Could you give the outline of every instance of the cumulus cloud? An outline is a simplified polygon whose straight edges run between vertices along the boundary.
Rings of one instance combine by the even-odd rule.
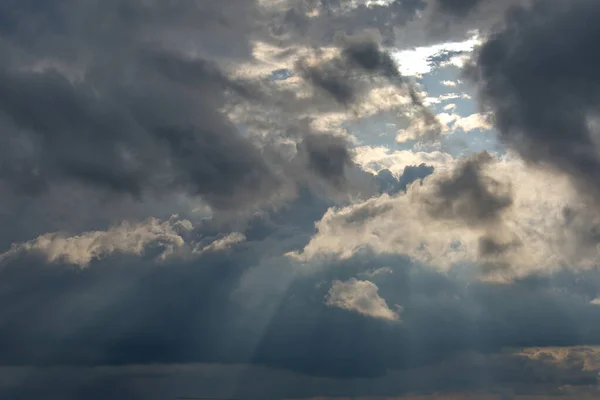
[[[27,242],[13,245],[10,250],[0,255],[0,261],[6,261],[17,256],[22,253],[41,253],[49,263],[61,262],[86,267],[94,260],[105,258],[114,253],[141,255],[147,247],[154,244],[161,249],[158,258],[163,260],[172,255],[186,244],[184,237],[193,227],[190,221],[173,217],[166,221],[162,222],[155,218],[136,224],[125,222],[106,231],[96,231],[86,232],[73,236],[69,236],[65,233],[47,233]]]
[[[418,261],[444,269],[460,263],[471,263],[490,266],[489,273],[505,280],[537,271],[553,271],[563,267],[592,268],[599,258],[595,242],[587,234],[598,222],[598,216],[587,208],[567,179],[548,172],[527,168],[523,161],[513,157],[496,159],[483,153],[448,170],[439,170],[419,184],[412,184],[405,195],[390,196],[386,194],[345,208],[330,208],[317,225],[317,233],[301,252],[290,254],[303,260],[332,256],[348,258],[366,248],[380,254],[404,254]],[[358,215],[369,215],[369,217],[356,219]]]
[[[394,321],[399,320],[399,312],[389,308],[385,300],[380,297],[378,288],[373,282],[352,279],[346,282],[334,281],[330,289],[326,298],[326,304],[331,307],[335,307],[359,313],[368,317]]]

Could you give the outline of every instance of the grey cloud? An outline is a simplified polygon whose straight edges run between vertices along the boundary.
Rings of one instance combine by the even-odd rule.
[[[129,366],[97,368],[83,368],[61,367],[35,369],[25,368],[2,368],[5,384],[0,390],[2,397],[20,400],[51,396],[67,400],[84,398],[95,399],[153,399],[176,398],[180,396],[253,399],[274,398],[311,398],[317,396],[324,398],[351,396],[361,400],[376,396],[397,398],[401,400],[430,399],[437,395],[436,391],[448,390],[454,392],[443,397],[449,400],[476,398],[523,400],[536,396],[546,399],[589,400],[596,398],[598,393],[594,380],[594,371],[581,371],[581,349],[564,349],[573,359],[562,363],[549,351],[547,356],[531,357],[524,355],[489,356],[484,354],[463,354],[455,356],[446,362],[429,368],[405,372],[391,371],[385,377],[358,381],[315,378],[280,370],[246,365],[232,366],[198,364],[182,365]],[[270,382],[267,389],[262,382]]]
[[[600,30],[592,18],[600,12],[596,1],[580,0],[571,2],[551,1],[537,1],[529,8],[519,8],[508,14],[504,28],[493,35],[484,43],[474,59],[470,73],[479,86],[481,98],[484,107],[494,112],[496,126],[500,132],[500,138],[527,160],[535,164],[548,165],[570,175],[583,191],[599,196],[597,176],[600,172],[600,157],[598,149],[598,130],[595,120],[600,97],[600,80],[597,73],[600,59],[595,52],[589,50],[600,37]]]
[[[500,256],[507,251],[514,247],[522,245],[523,244],[519,242],[515,242],[503,243],[492,237],[488,236],[482,236],[479,240],[479,252],[480,256],[485,257],[491,257]]]
[[[297,110],[339,110],[340,105],[319,96],[295,102],[291,91],[272,92],[274,84],[230,78],[221,67],[224,59],[250,58],[250,39],[269,38],[257,25],[264,22],[253,1],[128,2],[116,1],[85,3],[64,0],[56,5],[34,1],[0,4],[2,66],[0,73],[1,148],[2,244],[30,240],[55,228],[75,234],[107,226],[111,219],[139,219],[175,208],[193,209],[196,196],[227,213],[252,204],[261,204],[287,190],[286,181],[301,182],[297,199],[241,222],[234,217],[229,232],[217,221],[204,221],[190,236],[211,239],[214,248],[224,249],[245,238],[244,244],[227,251],[204,251],[194,260],[155,261],[168,241],[148,246],[139,256],[129,251],[113,252],[103,258],[91,257],[85,270],[58,262],[51,265],[37,252],[21,252],[0,269],[0,364],[7,366],[35,366],[40,368],[12,386],[0,386],[0,397],[30,399],[43,395],[57,398],[156,397],[173,394],[173,388],[206,389],[217,395],[265,398],[265,381],[273,382],[275,396],[358,395],[396,395],[412,391],[489,389],[502,384],[516,390],[525,386],[556,393],[563,384],[594,385],[597,376],[582,370],[579,362],[557,369],[542,362],[502,356],[505,346],[565,346],[600,342],[600,309],[589,302],[600,294],[598,271],[556,273],[551,276],[532,276],[504,286],[471,280],[470,272],[458,267],[446,274],[411,264],[405,258],[370,255],[368,251],[326,267],[297,265],[280,254],[304,247],[314,232],[314,224],[334,202],[309,187],[310,176],[334,186],[347,183],[352,157],[344,140],[310,131],[295,118],[283,122]],[[495,221],[510,205],[510,198],[479,173],[484,157],[467,163],[458,175],[439,187],[438,215],[484,224]],[[395,272],[377,280],[378,293],[389,304],[403,305],[402,324],[390,324],[322,304],[332,282],[345,281],[385,265]],[[269,146],[260,149],[218,111],[237,102],[269,107],[279,102],[281,125],[271,124],[299,142],[297,157],[287,163]],[[376,22],[401,22],[412,16],[417,2],[395,2],[390,6],[364,7],[341,12],[329,1],[333,24],[325,26],[325,12],[305,26],[301,14],[290,14],[286,23],[297,25],[295,33],[327,40],[329,33],[357,17],[356,32]],[[172,379],[134,364],[175,364],[252,364],[219,382],[213,374],[198,381],[198,371]],[[345,54],[351,68],[368,73],[393,74],[381,49],[364,43]],[[397,185],[426,176],[430,167],[408,167]],[[462,352],[483,354],[484,362],[477,357],[439,364]],[[366,209],[352,217],[365,219],[382,211]],[[482,247],[489,250],[500,243],[493,237]],[[354,378],[384,379],[389,370],[395,371],[387,382]],[[52,64],[44,71],[34,70],[43,61]],[[284,371],[262,374],[263,366]],[[281,378],[294,374],[291,384]]]
[[[392,210],[392,206],[388,204],[379,205],[377,204],[371,204],[367,203],[367,204],[359,206],[354,209],[349,213],[344,215],[344,222],[347,224],[352,224],[359,225],[364,223],[364,222],[383,214],[384,214]]]
[[[3,163],[5,174],[10,176],[12,167],[28,172],[26,183],[34,179],[44,184],[61,178],[74,180],[138,196],[145,191],[180,186],[196,194],[205,195],[214,205],[245,192],[253,196],[251,186],[265,189],[264,184],[277,186],[268,165],[251,143],[241,137],[231,125],[223,119],[215,109],[216,105],[195,98],[188,93],[175,92],[166,85],[160,90],[157,84],[144,94],[120,93],[119,87],[114,94],[107,88],[105,93],[93,94],[94,86],[84,84],[74,85],[56,73],[31,73],[5,72],[0,78],[1,108],[34,149],[25,160],[15,160],[10,154],[18,153],[21,148],[9,148]],[[184,126],[178,122],[179,118],[189,120]],[[170,99],[172,103],[168,106],[163,99]],[[199,107],[191,114],[194,105]]]
[[[233,78],[221,67],[229,62],[252,59],[250,42],[254,39],[268,39],[260,22],[273,16],[252,1],[218,2],[187,2],[170,5],[156,3],[108,1],[96,7],[64,0],[64,4],[39,8],[34,1],[21,4],[18,10],[4,9],[3,64],[0,69],[0,122],[6,145],[0,151],[0,180],[19,195],[40,196],[57,186],[76,185],[99,189],[98,193],[125,194],[141,202],[152,201],[169,193],[201,198],[217,210],[250,209],[293,197],[313,174],[339,189],[352,156],[346,144],[321,132],[318,140],[300,119],[309,114],[339,109],[339,104],[321,96],[298,101],[292,91],[277,88],[274,82]],[[261,123],[276,136],[292,131],[300,144],[303,162],[288,162],[280,153],[277,143],[261,143],[261,149],[224,115],[223,111],[237,105],[252,108],[251,114],[269,116]],[[93,16],[104,23],[84,23]],[[257,122],[250,119],[240,122],[247,127]],[[31,21],[26,27],[21,21]]]
[[[424,139],[429,140],[434,140],[438,138],[442,130],[441,125],[434,113],[424,104],[420,94],[413,83],[401,75],[396,64],[388,52],[382,49],[372,36],[364,34],[352,36],[342,36],[338,39],[341,47],[341,55],[331,60],[324,61],[315,66],[308,65],[302,59],[297,62],[296,67],[304,78],[317,88],[327,93],[341,104],[347,107],[358,101],[366,91],[366,84],[372,85],[374,80],[382,78],[399,88],[409,96],[417,117],[423,121]]]
[[[437,183],[436,198],[426,199],[428,212],[436,218],[461,219],[472,225],[486,224],[497,222],[501,216],[502,212],[511,206],[512,202],[509,189],[504,182],[499,182],[482,174],[481,169],[493,160],[488,152],[482,152],[464,161],[462,165],[450,176],[446,179],[441,180]]]
[[[351,76],[346,72],[329,63],[314,67],[306,65],[301,59],[296,65],[296,68],[304,79],[308,80],[311,84],[327,93],[340,103],[346,105],[355,101],[357,88],[353,86],[350,80]]]
[[[429,166],[423,163],[423,164],[405,167],[402,175],[397,179],[393,176],[389,170],[382,170],[377,174],[376,179],[381,190],[386,193],[395,194],[401,191],[406,191],[408,186],[412,183],[418,180],[423,181],[423,179],[432,174],[435,169],[433,166]]]
[[[352,157],[345,139],[322,135],[307,135],[301,144],[300,149],[301,155],[306,154],[309,167],[319,176],[330,182],[338,186],[344,183],[343,180],[345,176],[345,169],[352,164]]]
[[[426,9],[422,10],[420,18],[413,20],[407,25],[410,35],[402,35],[401,29],[396,37],[396,45],[401,48],[430,45],[442,42],[462,41],[471,37],[476,30],[483,38],[502,23],[505,13],[513,7],[530,3],[530,0],[504,0],[500,1],[490,0],[428,0]]]
[[[1,119],[8,145],[4,147],[0,175],[15,188],[29,192],[38,192],[63,181],[73,181],[139,197],[168,190],[182,191],[202,196],[215,207],[229,208],[258,202],[281,188],[273,168],[249,140],[243,138],[237,130],[218,110],[226,104],[227,91],[244,98],[252,96],[249,87],[227,78],[212,61],[183,55],[183,50],[164,51],[164,43],[152,42],[161,31],[166,39],[176,29],[191,29],[187,13],[210,13],[214,16],[227,10],[212,2],[198,8],[194,3],[172,7],[138,2],[123,4],[113,1],[104,3],[96,11],[88,5],[57,4],[42,15],[34,3],[25,3],[17,10],[6,10],[5,42],[13,45],[2,47],[4,65],[0,69],[0,99]],[[97,30],[91,32],[89,26],[78,24],[93,12],[106,20],[111,30],[105,31],[102,24],[95,23]],[[21,21],[29,20],[34,27],[48,31],[48,37],[29,35]],[[45,62],[55,65],[39,71],[31,69]],[[68,76],[63,66],[74,69],[76,77]],[[68,50],[67,54],[61,52],[61,46]],[[174,21],[182,23],[176,27]]]
[[[351,35],[361,34],[367,31],[376,31],[385,44],[393,44],[396,35],[395,28],[402,27],[415,18],[416,13],[425,8],[425,2],[421,0],[412,0],[408,1],[394,0],[386,4],[374,4],[354,3],[346,0],[338,1],[331,1],[325,0],[318,2],[302,0],[292,0],[290,8],[284,12],[281,12],[273,26],[280,39],[283,43],[305,43],[315,47],[330,45],[336,41],[336,36],[341,32]],[[318,9],[318,14],[309,18],[306,17],[306,13]]]
[[[407,166],[405,167],[402,175],[399,180],[399,185],[405,189],[408,185],[418,180],[423,181],[423,179],[430,175],[434,172],[435,168],[433,166],[429,166],[425,164],[421,164],[417,166]]]
[[[600,290],[597,272],[531,277],[511,285],[498,285],[468,280],[459,269],[446,274],[411,265],[406,259],[393,257],[378,258],[365,254],[313,272],[296,270],[275,285],[267,284],[290,268],[281,258],[266,263],[265,254],[281,254],[273,248],[280,242],[283,247],[298,245],[271,239],[286,232],[274,232],[259,240],[257,232],[247,231],[247,244],[234,252],[206,253],[193,262],[172,261],[160,266],[155,264],[151,253],[138,257],[115,255],[102,260],[93,260],[85,271],[58,265],[47,265],[34,255],[14,259],[0,270],[2,281],[0,316],[0,363],[4,365],[64,365],[81,366],[208,362],[229,364],[251,363],[318,376],[335,376],[341,378],[384,376],[388,370],[410,370],[417,367],[434,366],[457,352],[472,351],[493,354],[508,346],[565,346],[597,342],[600,334],[598,307],[589,303]],[[395,272],[377,280],[378,294],[389,304],[400,304],[403,308],[401,326],[388,326],[385,322],[326,306],[323,301],[331,285],[315,286],[319,282],[350,281],[354,276],[386,265]],[[252,293],[264,296],[266,303],[250,301],[245,292],[231,297],[252,266],[261,266],[262,272],[254,276]],[[458,388],[464,380],[458,377],[440,381],[440,389]],[[425,383],[414,390],[429,390]],[[294,217],[282,209],[281,216]],[[394,385],[389,391],[403,392]],[[368,385],[364,393],[374,393]]]
[[[381,50],[375,42],[358,37],[358,38],[349,37],[344,39],[348,42],[342,53],[343,57],[349,62],[359,67],[360,69],[374,73],[378,73],[387,78],[399,78],[401,77],[395,63],[387,52]]]
[[[347,37],[340,39],[342,48],[341,56],[314,66],[306,65],[305,60],[299,60],[296,66],[302,76],[309,81],[316,87],[331,95],[334,99],[343,104],[348,105],[356,100],[365,90],[365,80],[369,78],[382,78],[403,80],[399,73],[395,64],[388,53],[380,49],[377,43],[372,38],[358,37]]]
[[[466,16],[469,12],[473,11],[476,7],[482,0],[438,0],[439,5],[442,11],[461,17]]]

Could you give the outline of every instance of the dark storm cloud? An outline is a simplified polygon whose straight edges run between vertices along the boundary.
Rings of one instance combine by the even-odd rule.
[[[47,189],[49,185],[71,181],[139,197],[162,191],[177,190],[201,196],[214,206],[227,208],[259,202],[279,188],[280,183],[268,161],[218,110],[226,104],[226,93],[247,99],[252,97],[251,89],[242,83],[228,79],[213,62],[198,57],[192,58],[177,50],[164,50],[166,43],[158,43],[156,33],[144,33],[149,28],[166,35],[175,34],[175,28],[191,30],[188,14],[210,14],[216,19],[229,8],[212,2],[196,7],[193,2],[176,6],[136,2],[126,4],[115,1],[102,3],[97,9],[88,4],[75,4],[68,1],[41,9],[32,1],[4,10],[3,64],[0,68],[0,118],[4,140],[0,175],[16,189],[30,193]],[[95,23],[96,31],[81,23],[93,13],[104,23]]]
[[[435,197],[426,199],[428,211],[434,218],[455,219],[460,219],[471,225],[485,225],[496,222],[500,219],[502,212],[512,205],[512,198],[506,184],[484,175],[481,170],[493,160],[488,152],[481,152],[464,161],[460,167],[450,176],[436,183]]]
[[[595,51],[589,51],[600,38],[600,28],[593,18],[600,13],[600,5],[597,1],[579,0],[571,2],[551,1],[538,1],[530,8],[516,9],[507,16],[506,27],[490,37],[477,53],[470,73],[479,86],[483,105],[494,112],[496,126],[500,133],[500,138],[519,152],[521,156],[532,163],[552,166],[570,175],[583,191],[599,196],[600,153],[598,149],[599,130],[596,121],[600,98],[600,77],[597,72],[600,65],[600,58]]]
[[[41,187],[55,180],[70,179],[120,192],[139,195],[146,190],[175,188],[181,186],[195,194],[203,195],[217,205],[227,197],[249,193],[252,198],[252,186],[269,190],[264,184],[276,186],[274,175],[256,149],[235,130],[216,110],[214,105],[185,92],[173,91],[173,87],[156,85],[142,93],[122,93],[119,87],[112,94],[109,88],[95,89],[92,85],[80,84],[74,85],[55,72],[35,73],[4,71],[0,76],[0,108],[16,129],[4,133],[9,135],[20,134],[33,150],[20,159],[18,155],[27,149],[9,145],[2,161],[4,175],[10,179],[12,170],[21,171],[15,184],[31,188],[37,183]],[[196,74],[207,81],[202,90],[220,90],[211,73],[204,76],[205,70],[196,67]],[[184,117],[189,121],[184,124],[180,122]],[[170,98],[171,105],[163,103]]]
[[[171,192],[200,197],[216,209],[252,208],[293,195],[312,172],[337,187],[344,179],[344,167],[352,161],[347,145],[321,131],[318,139],[300,120],[308,113],[339,109],[339,104],[321,96],[298,100],[293,92],[263,80],[245,80],[229,76],[220,66],[225,63],[251,59],[252,39],[270,40],[261,21],[273,16],[252,1],[160,3],[107,1],[94,6],[66,1],[39,8],[37,2],[24,2],[3,11],[2,64],[0,68],[0,120],[5,144],[0,151],[0,179],[16,193],[40,196],[54,186],[77,184],[119,194],[126,194],[143,201]],[[275,134],[292,131],[307,156],[290,164],[279,153],[278,144],[268,143],[262,150],[222,113],[234,106],[248,107],[261,124]],[[324,152],[331,151],[336,157],[327,161]],[[255,121],[247,119],[246,128],[256,126]],[[85,22],[93,17],[99,21],[90,24]],[[265,113],[277,117],[264,119]]]

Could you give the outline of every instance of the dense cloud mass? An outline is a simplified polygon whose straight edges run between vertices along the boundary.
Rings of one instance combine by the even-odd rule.
[[[593,0],[467,0],[189,0],[164,2],[158,0],[54,1],[20,0],[0,3],[0,399],[157,399],[190,397],[256,399],[362,398],[435,399],[590,399],[599,397],[600,346],[600,238],[598,121],[599,83],[594,47],[600,8]]]
[[[598,154],[596,113],[598,108],[599,78],[596,72],[600,60],[594,52],[589,50],[600,36],[600,31],[593,21],[600,11],[598,3],[593,1],[578,1],[571,3],[556,1],[538,1],[530,8],[516,10],[509,14],[506,28],[492,36],[480,49],[476,58],[473,72],[480,87],[484,105],[494,111],[495,120],[503,139],[526,159],[534,163],[549,164],[571,175],[581,183],[580,189],[597,194]]]

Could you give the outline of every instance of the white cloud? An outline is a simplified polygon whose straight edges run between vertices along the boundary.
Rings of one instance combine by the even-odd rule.
[[[325,299],[328,306],[357,312],[368,317],[393,321],[399,320],[399,311],[394,311],[389,308],[385,300],[379,296],[379,289],[375,284],[369,281],[363,281],[353,278],[346,282],[338,281],[334,281]]]
[[[477,113],[464,117],[454,113],[439,113],[436,117],[441,127],[441,134],[453,133],[460,129],[466,133],[477,130],[484,130],[491,129],[492,125],[488,120],[486,115]],[[395,140],[400,143],[412,140],[418,140],[426,135],[430,128],[422,119],[413,119],[407,128],[399,130]]]
[[[479,251],[480,238],[491,233],[483,227],[475,227],[462,220],[447,220],[437,219],[428,212],[427,203],[436,198],[436,183],[450,172],[439,169],[422,184],[415,183],[409,187],[407,193],[392,197],[386,194],[347,207],[329,209],[316,225],[317,233],[302,251],[287,254],[304,262],[331,258],[349,258],[365,247],[376,253],[406,255],[415,260],[443,270],[460,263],[493,263],[498,260],[492,256],[482,256]],[[524,162],[510,155],[491,163],[482,170],[483,175],[512,187],[512,205],[502,214],[500,223],[493,227],[494,238],[504,244],[517,243],[521,245],[508,247],[502,255],[502,260],[509,268],[504,271],[498,271],[499,279],[509,279],[538,271],[551,271],[563,266],[575,268],[590,268],[596,265],[600,259],[594,240],[582,240],[581,235],[600,226],[600,216],[594,213],[573,188],[567,178],[552,172],[527,167]],[[569,222],[564,210],[570,210]]]
[[[440,83],[444,86],[451,87],[455,87],[457,86],[457,82],[455,81],[445,80]]]
[[[466,117],[458,117],[452,125],[453,130],[461,129],[465,132],[469,132],[477,130],[487,130],[493,127],[485,114],[477,113],[470,115]]]
[[[430,152],[417,152],[410,150],[394,150],[381,146],[374,147],[368,146],[360,146],[355,149],[355,156],[354,161],[361,166],[362,170],[375,174],[384,169],[388,169],[393,175],[398,176],[402,174],[406,166],[425,164],[443,169],[454,163],[454,159],[450,154],[438,151]]]
[[[453,103],[451,103],[443,107],[443,110],[446,111],[452,111],[456,109],[457,105]]]
[[[210,252],[214,252],[227,250],[235,245],[243,242],[246,240],[246,236],[243,234],[238,232],[234,232],[224,237],[219,239],[218,239],[200,249],[198,248],[194,249],[193,253],[200,254]]]
[[[33,240],[19,244],[14,244],[10,250],[0,255],[0,261],[4,260],[22,252],[35,252],[43,254],[49,263],[63,262],[85,267],[93,260],[107,257],[114,253],[141,255],[147,246],[155,244],[162,249],[159,258],[163,260],[185,245],[184,236],[185,232],[191,231],[193,227],[190,221],[174,216],[168,220],[163,222],[155,218],[151,218],[141,223],[135,224],[125,222],[106,231],[93,231],[85,232],[79,235],[71,236],[61,232],[49,233],[40,236]]]
[[[424,105],[428,106],[441,103],[445,101],[459,99],[471,99],[470,95],[466,93],[446,93],[448,94],[441,95],[437,97],[426,97],[423,102]]]

